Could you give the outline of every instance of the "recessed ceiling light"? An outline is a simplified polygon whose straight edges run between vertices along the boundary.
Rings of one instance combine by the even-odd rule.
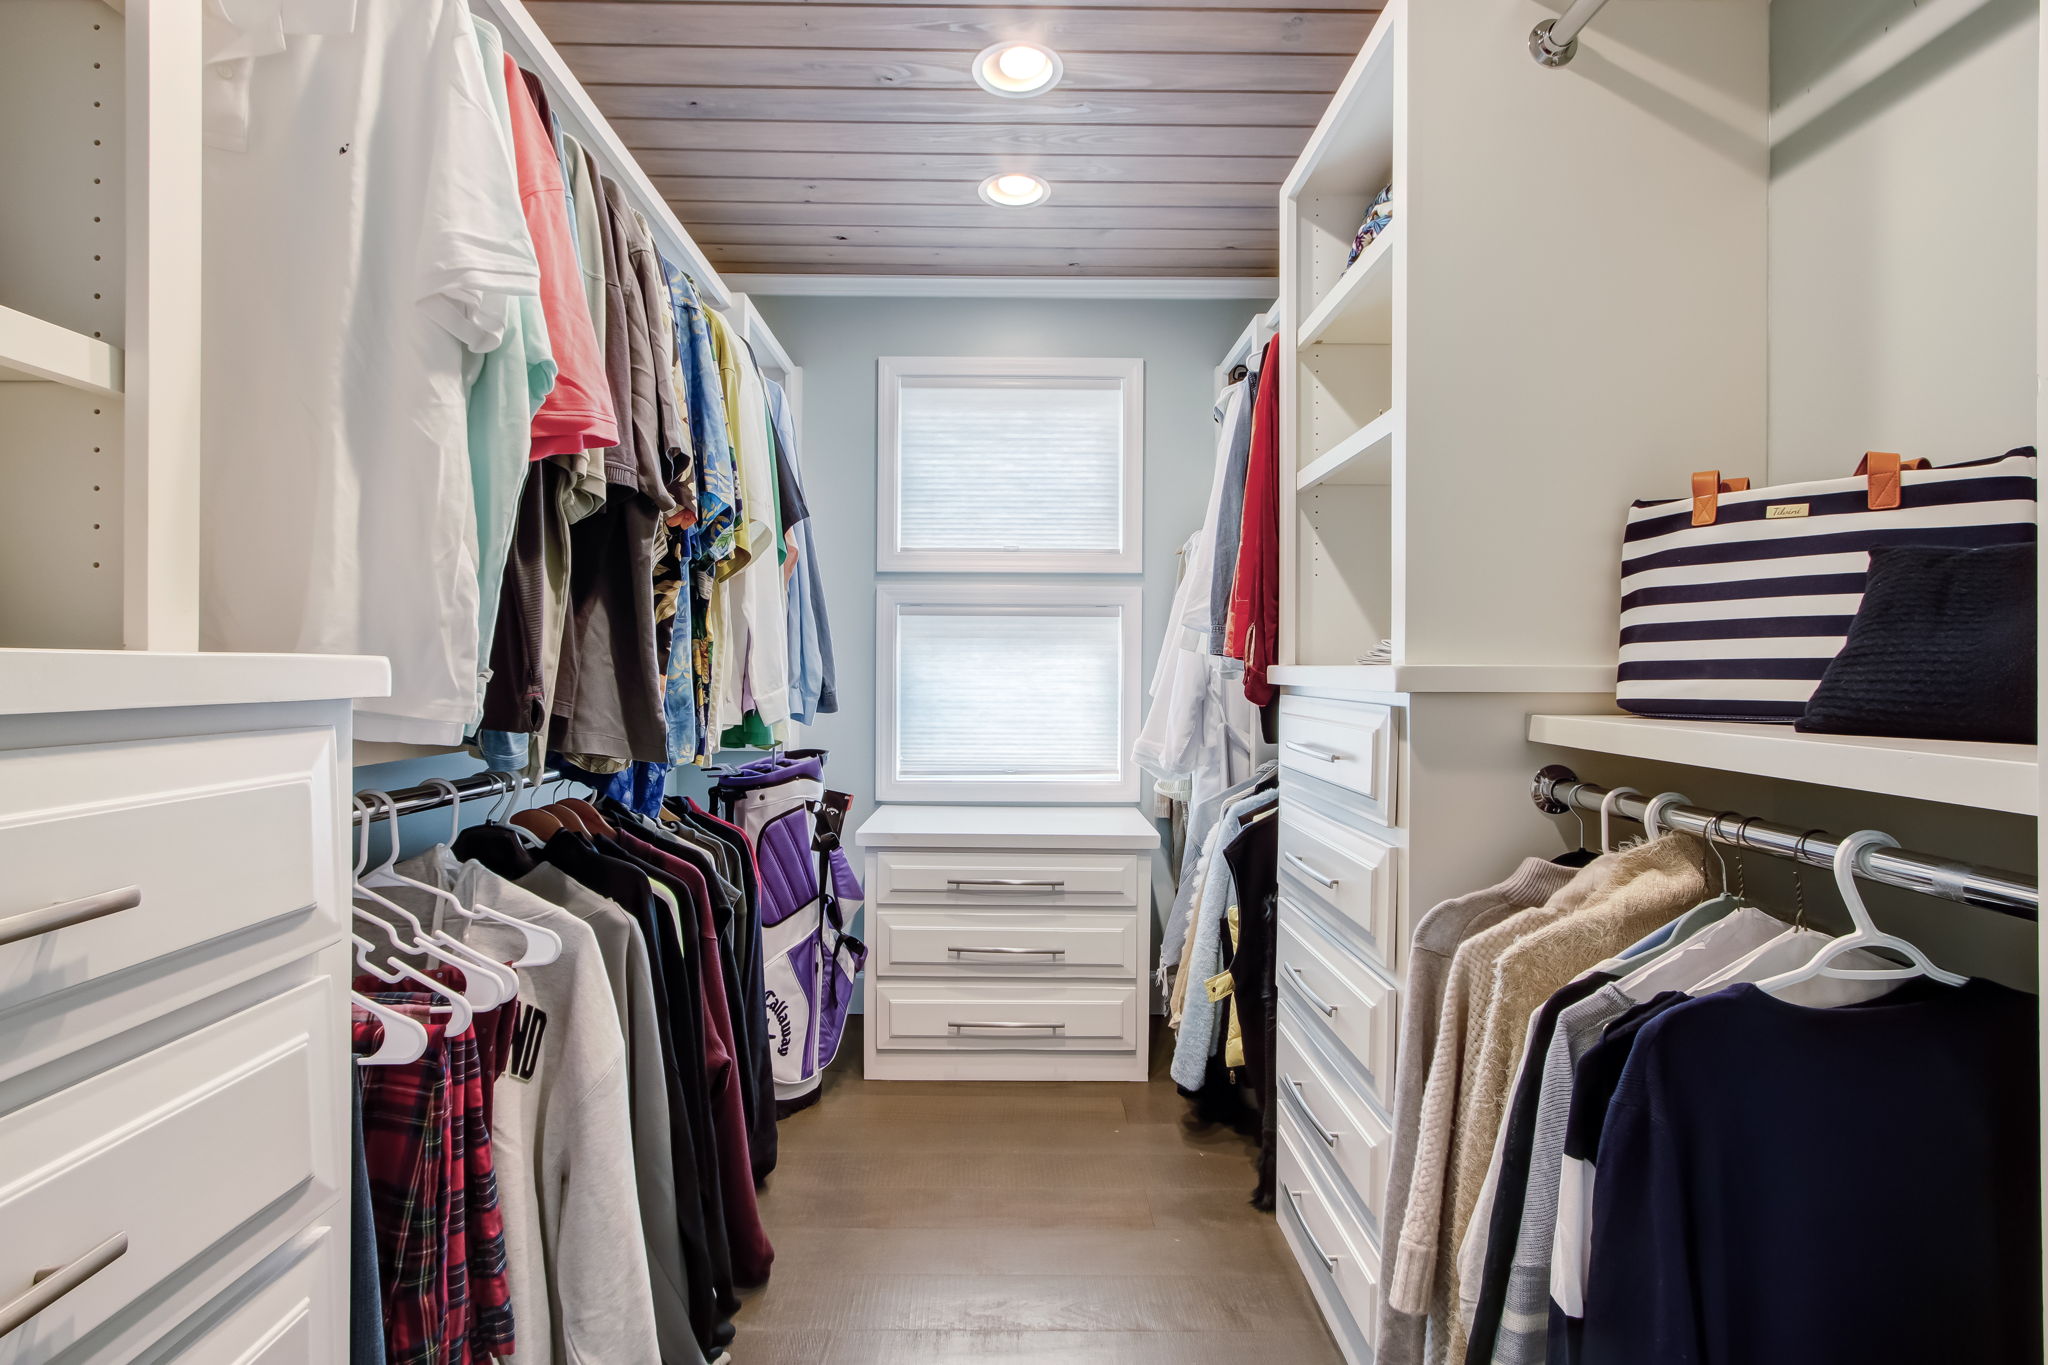
[[[1063,65],[1057,54],[1046,48],[1031,43],[1007,42],[991,46],[977,55],[972,68],[977,84],[991,93],[1008,98],[1024,98],[1039,95],[1056,86],[1063,73]]]
[[[992,176],[982,182],[979,188],[980,197],[989,204],[1005,207],[1027,207],[1044,202],[1050,195],[1050,185],[1038,176],[1026,173],[1007,173]]]

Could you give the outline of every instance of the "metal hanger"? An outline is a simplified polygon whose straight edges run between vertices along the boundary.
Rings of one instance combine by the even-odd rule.
[[[1899,842],[1881,831],[1862,830],[1845,837],[1837,846],[1833,862],[1836,885],[1854,926],[1853,932],[1830,941],[1804,966],[1757,983],[1760,990],[1775,994],[1819,976],[1862,981],[1902,980],[1923,976],[1953,986],[1963,986],[1969,978],[1938,968],[1919,948],[1903,938],[1877,930],[1854,882],[1867,852],[1877,847],[1896,848]],[[1857,949],[1892,951],[1907,960],[1904,966],[1880,969],[1859,969],[1831,965],[1844,954]]]
[[[381,1039],[375,1052],[355,1057],[357,1066],[404,1065],[418,1060],[426,1054],[431,1038],[424,1025],[409,1015],[393,1009],[351,989],[350,994],[352,1006],[377,1019],[381,1026]]]

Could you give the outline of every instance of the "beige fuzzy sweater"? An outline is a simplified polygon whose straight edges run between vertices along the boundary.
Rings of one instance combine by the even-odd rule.
[[[1460,960],[1471,950],[1462,1015],[1461,1063],[1441,1155],[1429,1164],[1437,1179],[1430,1243],[1424,1246],[1413,1193],[1388,1289],[1398,1306],[1421,1303],[1432,1317],[1431,1361],[1463,1360],[1464,1335],[1458,1311],[1457,1254],[1482,1187],[1526,1035],[1529,1016],[1559,987],[1718,890],[1705,872],[1704,845],[1690,836],[1673,834],[1594,863],[1543,907],[1518,915],[1459,949]]]

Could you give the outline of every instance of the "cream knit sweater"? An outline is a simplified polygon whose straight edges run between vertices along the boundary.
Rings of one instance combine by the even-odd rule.
[[[1430,1066],[1417,1121],[1414,1162],[1407,1172],[1395,1171],[1394,1178],[1407,1180],[1405,1215],[1397,1244],[1388,1250],[1384,1271],[1389,1302],[1400,1312],[1412,1314],[1427,1312],[1446,1195],[1453,1135],[1476,1078],[1477,1053],[1495,959],[1518,938],[1561,917],[1607,886],[1618,859],[1609,855],[1585,867],[1543,905],[1521,911],[1465,939],[1455,950],[1444,986]]]
[[[1425,1295],[1433,1326],[1431,1361],[1462,1361],[1466,1342],[1458,1308],[1457,1255],[1484,1180],[1526,1036],[1529,1017],[1557,988],[1718,891],[1718,878],[1710,880],[1704,846],[1689,835],[1671,834],[1616,855],[1593,886],[1578,878],[1542,908],[1507,921],[1494,932],[1509,931],[1470,965],[1475,978],[1466,1013],[1465,1053],[1443,1167],[1444,1190],[1434,1244],[1426,1252],[1415,1243],[1418,1230],[1412,1203],[1389,1290],[1404,1304]]]

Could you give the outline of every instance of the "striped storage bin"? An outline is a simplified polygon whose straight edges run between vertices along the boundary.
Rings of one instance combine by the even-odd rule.
[[[1629,514],[1623,552],[1618,704],[1628,712],[1662,718],[1790,723],[1798,719],[1832,658],[1839,651],[1860,603],[1871,548],[1907,545],[1967,548],[2036,539],[2036,454],[2030,446],[1994,459],[1935,468],[1877,452],[1867,456],[1854,477],[1756,489],[1713,472],[1694,475],[1693,497],[1634,503]]]

